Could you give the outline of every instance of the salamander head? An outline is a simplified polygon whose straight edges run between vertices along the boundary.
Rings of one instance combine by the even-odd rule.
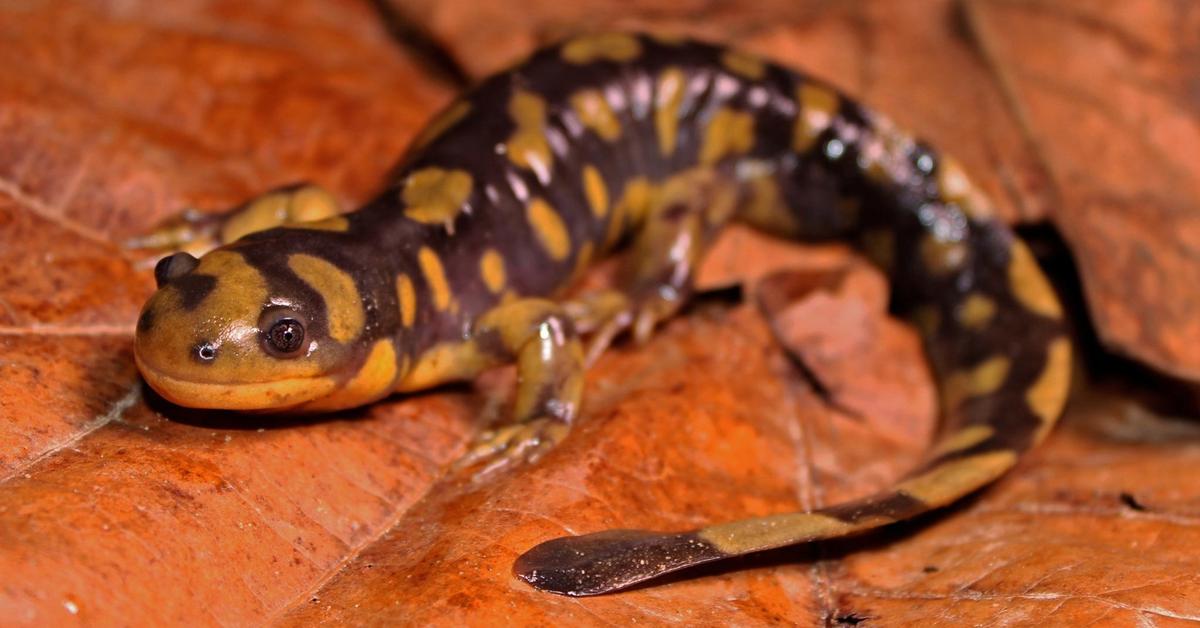
[[[299,253],[272,255],[269,272],[250,262],[236,244],[213,251],[199,259],[181,252],[161,260],[154,271],[159,288],[145,305],[137,323],[135,353],[138,366],[148,384],[167,400],[188,407],[243,410],[282,410],[312,405],[336,392],[346,378],[338,376],[357,368],[363,357],[355,342],[366,328],[363,304],[353,279],[335,265],[316,256]]]

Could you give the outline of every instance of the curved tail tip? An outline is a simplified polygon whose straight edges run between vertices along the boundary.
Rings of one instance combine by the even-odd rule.
[[[638,530],[611,530],[581,536],[557,538],[541,543],[518,557],[513,567],[514,575],[537,589],[558,594],[576,597],[597,595],[616,591],[679,569],[721,558],[725,555],[693,533],[660,533]]]

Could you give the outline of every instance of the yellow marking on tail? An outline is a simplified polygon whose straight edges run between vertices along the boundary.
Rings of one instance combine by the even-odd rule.
[[[951,434],[940,440],[930,452],[929,457],[936,458],[951,453],[966,450],[986,440],[995,434],[995,429],[987,425],[971,425]]]
[[[1019,240],[1014,240],[1010,249],[1010,259],[1008,267],[1009,286],[1018,301],[1026,308],[1040,315],[1055,319],[1061,318],[1062,312],[1060,303],[1049,282],[1041,270],[1026,244]]]
[[[1014,466],[1018,457],[1016,452],[1009,450],[1003,450],[978,454],[970,457],[946,462],[916,477],[908,479],[897,485],[897,490],[926,504],[931,507],[938,507],[951,503],[966,494],[989,483]]]
[[[1065,338],[1058,338],[1051,343],[1047,350],[1046,363],[1041,373],[1026,393],[1026,401],[1034,413],[1043,423],[1043,429],[1039,431],[1039,439],[1057,419],[1064,407],[1069,393],[1072,362],[1072,349],[1070,341]]]
[[[727,554],[741,554],[757,550],[788,545],[808,540],[842,535],[860,527],[866,527],[865,522],[851,524],[831,516],[815,513],[786,513],[710,526],[699,531],[697,536],[713,545],[720,551]]]
[[[952,373],[946,379],[943,386],[944,407],[948,410],[952,410],[964,401],[970,398],[990,394],[998,390],[1004,382],[1010,370],[1011,362],[1006,356],[994,356],[968,369]]]

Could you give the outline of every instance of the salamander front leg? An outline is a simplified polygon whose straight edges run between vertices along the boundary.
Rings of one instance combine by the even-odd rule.
[[[536,461],[565,437],[578,412],[582,392],[584,367],[582,347],[571,320],[557,303],[541,299],[526,299],[499,306],[479,319],[473,336],[480,349],[491,354],[499,361],[515,360],[517,367],[517,387],[513,412],[513,424],[481,433],[477,444],[455,465],[460,469],[486,460],[487,464],[478,474],[485,474],[512,461]]]
[[[335,197],[322,187],[310,184],[297,184],[276,189],[225,212],[203,212],[193,208],[186,209],[179,215],[166,220],[148,234],[127,241],[124,247],[132,249],[145,249],[161,253],[179,251],[199,256],[214,248],[234,241],[248,234],[288,224],[315,223],[336,217],[342,212]]]

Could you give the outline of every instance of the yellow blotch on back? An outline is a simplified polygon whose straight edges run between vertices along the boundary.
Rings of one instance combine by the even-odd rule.
[[[1040,315],[1055,319],[1061,318],[1062,312],[1060,303],[1049,282],[1041,270],[1028,247],[1021,240],[1014,240],[1010,249],[1010,259],[1007,273],[1011,290],[1018,301],[1026,308]]]
[[[832,90],[826,87],[806,82],[797,89],[796,99],[799,105],[799,110],[793,138],[793,148],[800,152],[809,150],[823,131],[829,127],[837,114],[839,103],[838,95]]]
[[[570,252],[570,238],[565,224],[555,209],[543,199],[539,197],[531,200],[526,209],[527,220],[543,248],[552,259],[559,261],[565,260]]]
[[[1065,406],[1069,390],[1072,359],[1071,343],[1065,338],[1058,338],[1051,343],[1047,350],[1046,363],[1041,373],[1026,393],[1026,401],[1032,410],[1043,422],[1047,428],[1056,421]],[[1044,429],[1039,431],[1039,438],[1046,433]]]
[[[506,145],[506,151],[510,161],[522,168],[548,171],[552,163],[552,156],[545,134],[546,104],[543,99],[529,91],[517,89],[510,100],[508,111],[516,126]]]
[[[759,80],[765,75],[766,67],[763,61],[756,56],[741,51],[733,50],[729,50],[724,53],[721,58],[721,62],[724,67],[734,73],[746,78],[753,80]]]
[[[641,45],[633,35],[619,33],[606,33],[578,37],[568,42],[562,47],[561,54],[564,60],[576,64],[583,64],[598,60],[606,60],[620,62],[632,60],[641,53]]]
[[[411,327],[415,322],[417,306],[416,293],[412,279],[407,274],[401,273],[396,277],[396,288],[402,326]]]
[[[453,104],[434,118],[416,137],[413,142],[413,149],[419,149],[424,147],[462,120],[470,112],[471,106],[469,102],[461,100]]]
[[[750,113],[722,107],[713,115],[705,129],[699,157],[701,164],[710,165],[727,156],[747,153],[754,145],[754,118]]]
[[[330,262],[315,256],[304,254],[294,254],[288,257],[288,266],[295,274],[323,298],[325,305],[330,336],[336,341],[345,343],[357,337],[363,328],[365,317],[361,298],[353,278],[346,272]]]
[[[969,329],[979,329],[985,326],[990,322],[996,311],[996,304],[991,298],[979,293],[971,293],[956,311],[960,324]]]
[[[660,75],[657,82],[655,101],[655,123],[661,154],[669,157],[675,151],[681,112],[680,111],[685,88],[685,77],[681,69],[673,66],[664,70]]]
[[[506,272],[503,257],[494,249],[486,249],[480,259],[480,272],[486,286],[492,293],[497,294],[503,290],[506,282]]]
[[[415,221],[428,224],[445,224],[448,228],[468,200],[472,191],[473,179],[467,171],[457,169],[447,170],[435,167],[428,167],[412,173],[405,179],[402,197],[406,206],[404,215]]]
[[[589,205],[594,215],[598,218],[604,218],[608,211],[608,193],[606,184],[598,169],[594,165],[589,164],[584,166],[582,173],[583,189]]]
[[[437,254],[429,247],[423,245],[418,252],[418,263],[429,287],[435,308],[439,310],[445,310],[451,307],[453,298],[443,265]]]
[[[591,130],[606,141],[614,141],[620,137],[621,133],[620,124],[610,104],[601,91],[594,89],[579,91],[570,97],[572,107],[586,128]]]

